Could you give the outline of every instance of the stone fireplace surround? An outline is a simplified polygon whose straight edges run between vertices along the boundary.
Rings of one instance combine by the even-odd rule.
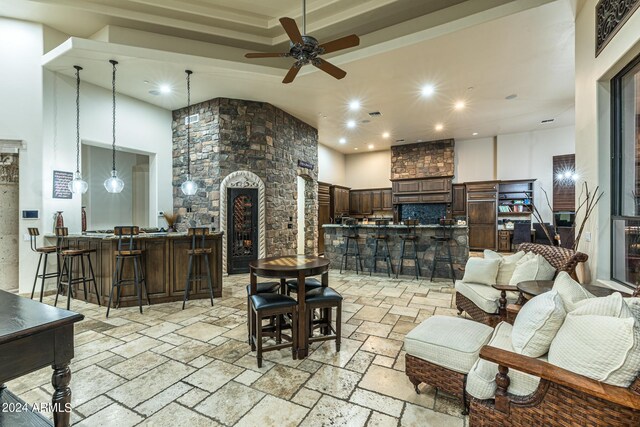
[[[179,188],[186,173],[186,108],[173,111],[173,172],[174,210],[180,214],[179,229],[184,230],[188,227],[212,225],[218,230],[225,231],[226,221],[222,215],[226,209],[226,189],[245,178],[259,189],[258,178],[264,186],[264,229],[259,225],[259,256],[291,255],[297,253],[297,176],[305,178],[305,254],[317,254],[317,167],[310,169],[298,167],[298,159],[317,166],[317,150],[318,134],[315,128],[268,103],[224,98],[217,98],[191,106],[191,115],[198,114],[198,121],[191,124],[191,173],[200,188],[195,196],[184,196]],[[227,178],[226,186],[223,190],[223,182]]]

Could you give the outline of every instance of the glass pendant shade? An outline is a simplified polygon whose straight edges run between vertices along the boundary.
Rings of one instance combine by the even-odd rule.
[[[75,172],[73,180],[69,182],[68,187],[71,192],[75,194],[83,194],[87,192],[88,188],[88,183],[82,179],[80,172]]]
[[[112,170],[111,175],[108,179],[104,181],[104,186],[106,190],[110,193],[121,193],[124,187],[124,181],[118,177],[116,170]]]
[[[184,195],[190,196],[195,195],[198,189],[197,183],[196,182],[192,180],[192,178],[190,174],[189,173],[186,177],[186,181],[182,182],[181,189]]]

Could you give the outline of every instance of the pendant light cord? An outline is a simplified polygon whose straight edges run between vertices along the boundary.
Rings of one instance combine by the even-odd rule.
[[[190,76],[193,72],[190,70],[184,70],[187,75],[187,96],[188,100],[187,113],[187,175],[190,177],[187,179],[191,179],[190,176],[190,122],[191,112],[190,107],[191,109],[190,100]]]
[[[113,99],[112,113],[113,117],[112,122],[112,133],[113,137],[112,144],[112,171],[116,171],[116,65],[118,62],[114,60],[109,61],[112,65],[112,101]]]
[[[73,67],[76,69],[76,173],[80,174],[79,173],[80,157],[80,71],[83,68],[77,65]]]

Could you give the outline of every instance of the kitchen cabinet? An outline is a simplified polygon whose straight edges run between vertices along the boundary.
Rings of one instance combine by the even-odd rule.
[[[331,224],[330,193],[330,185],[325,183],[318,182],[318,252],[321,256],[324,252],[324,234],[323,224]]]
[[[503,252],[510,252],[511,250],[511,241],[512,231],[508,230],[499,230],[498,233],[498,251]]]
[[[340,186],[332,185],[330,188],[330,217],[334,223],[336,218],[349,215],[350,195],[349,197],[350,190],[349,188]]]
[[[349,209],[350,215],[367,215],[373,213],[372,206],[372,190],[352,190],[349,197],[350,203],[350,207]]]
[[[392,190],[390,189],[384,189],[386,190],[382,190],[382,210],[391,210],[393,209],[392,196]]]
[[[451,191],[452,179],[451,177],[438,177],[434,178],[414,179],[393,181],[393,194],[399,194],[432,193],[442,193]]]
[[[451,213],[453,217],[462,216],[466,216],[466,192],[464,184],[454,184],[452,187],[452,192]]]
[[[487,249],[496,250],[497,246],[497,228],[496,224],[497,214],[497,199],[498,181],[481,182],[467,183],[465,187],[467,203],[466,202],[467,217],[469,229],[469,248],[478,250]]]
[[[381,189],[371,190],[371,197],[372,211],[383,211],[392,210],[393,206],[392,201],[392,191],[389,187],[389,189]]]

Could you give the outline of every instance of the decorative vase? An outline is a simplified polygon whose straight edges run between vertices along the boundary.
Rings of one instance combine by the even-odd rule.
[[[87,220],[86,207],[84,206],[82,206],[81,211],[81,229],[82,233],[86,233],[87,229]]]
[[[63,211],[57,211],[55,215],[54,216],[55,219],[54,224],[54,231],[55,233],[55,228],[59,228],[64,227],[64,224]]]

